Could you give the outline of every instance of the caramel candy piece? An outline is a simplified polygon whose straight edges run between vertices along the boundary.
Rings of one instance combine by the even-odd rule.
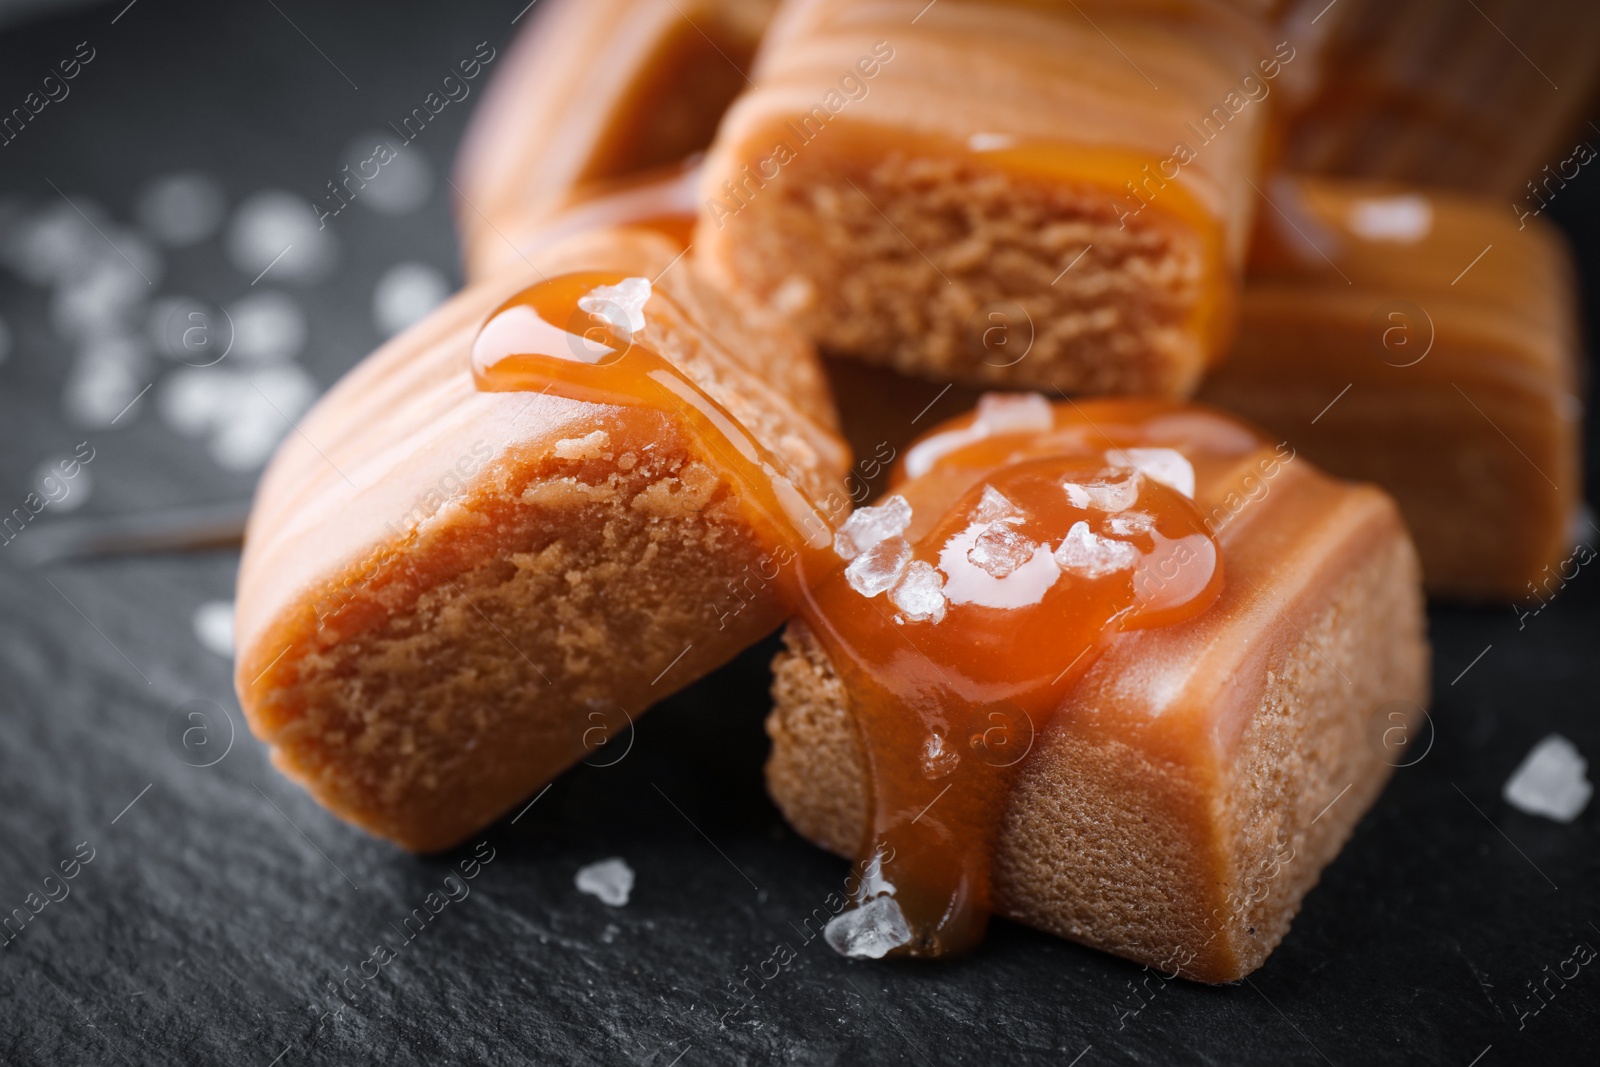
[[[543,254],[533,271],[470,288],[360,364],[324,398],[283,445],[260,486],[248,530],[237,599],[237,690],[251,728],[273,748],[274,763],[336,814],[412,850],[444,849],[491,821],[559,771],[627,731],[631,716],[727,660],[788,616],[790,598],[778,585],[745,581],[774,553],[773,537],[718,442],[699,431],[688,399],[662,394],[655,404],[567,399],[558,391],[486,391],[476,386],[472,362],[486,319],[521,288],[584,269],[655,282],[642,309],[625,295],[600,303],[585,323],[643,313],[641,340],[659,351],[677,386],[714,398],[727,422],[760,440],[808,497],[823,498],[850,464],[810,347],[779,323],[745,316],[695,278],[671,241],[639,230],[593,233]]]
[[[936,380],[1087,391],[1188,394],[1231,331],[1236,281],[1257,200],[1252,188],[1272,108],[1272,80],[1294,56],[1292,46],[1274,47],[1252,18],[1223,4],[1205,2],[1053,5],[956,0],[850,3],[845,0],[790,0],[776,17],[758,59],[754,87],[731,107],[707,160],[696,248],[724,286],[746,289],[791,317],[825,348]],[[1027,323],[1033,339],[1000,357],[982,343],[995,309]]]
[[[580,234],[597,229],[631,227],[654,231],[671,239],[680,250],[687,250],[696,219],[699,172],[697,159],[621,178],[589,182],[573,187],[564,198],[528,205],[501,219],[492,240],[469,240],[463,246],[469,280],[488,279],[506,272],[523,272],[542,252]]]
[[[1573,137],[1594,143],[1591,129],[1579,129],[1600,85],[1600,16],[1591,0],[1475,0],[1469,4],[1450,0],[1341,0],[1318,21],[1331,37],[1322,51],[1321,81],[1310,103],[1292,119],[1285,163],[1295,170],[1440,186],[1521,199],[1565,167],[1570,180],[1585,159],[1571,159]]]
[[[474,115],[457,164],[458,224],[468,278],[477,279],[520,266],[535,250],[525,246],[554,214],[591,195],[607,193],[617,179],[644,174],[663,176],[687,157],[708,147],[726,105],[747,85],[745,74],[776,0],[545,0],[501,63],[484,102]]]
[[[1427,696],[1429,655],[1416,557],[1394,504],[1379,489],[1330,480],[1285,445],[1271,445],[1235,421],[1195,407],[1113,408],[1105,401],[1056,406],[1055,433],[1084,426],[1122,442],[1130,429],[1184,454],[1194,466],[1196,504],[1221,548],[1221,597],[1199,616],[1156,628],[1118,633],[1043,722],[1037,722],[1000,817],[993,848],[993,905],[999,914],[1202,982],[1232,981],[1256,969],[1283,937],[1301,901],[1381,789],[1390,771],[1381,730],[1418,725]],[[792,623],[776,662],[768,787],[789,821],[801,834],[836,853],[857,854],[868,828],[873,787],[847,679],[808,625]],[[1051,636],[1033,627],[1014,636],[1027,657],[1043,651]],[[968,760],[980,749],[976,738],[954,751]],[[940,783],[928,781],[925,802],[936,801]],[[972,426],[965,416],[945,430]]]
[[[1205,383],[1201,396],[1283,435],[1315,462],[1338,475],[1377,482],[1396,497],[1416,540],[1430,593],[1456,598],[1504,600],[1530,595],[1529,584],[1566,555],[1580,496],[1581,412],[1573,267],[1561,237],[1538,218],[1517,219],[1502,203],[1388,185],[1311,178],[1273,183],[1271,196],[1287,215],[1264,217],[1260,245],[1244,295],[1240,339],[1234,353]]]

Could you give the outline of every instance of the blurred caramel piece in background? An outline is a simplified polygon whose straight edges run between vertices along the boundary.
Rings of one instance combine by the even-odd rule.
[[[1454,193],[1327,179],[1275,180],[1270,194],[1284,214],[1265,214],[1244,295],[1239,340],[1233,355],[1205,382],[1200,396],[1280,434],[1330,473],[1377,482],[1396,496],[1419,548],[1429,592],[1453,598],[1506,600],[1531,596],[1530,583],[1567,554],[1581,492],[1578,340],[1572,260],[1559,234],[1536,218],[1519,221],[1504,205]]]
[[[914,0],[789,0],[774,19],[748,91],[730,109],[707,160],[696,246],[713,278],[774,305],[829,350],[936,380],[1085,392],[1188,393],[1232,333],[1237,280],[1258,198],[1251,185],[1264,152],[1278,77],[1296,60],[1293,44],[1269,35],[1260,19],[1225,3],[1084,0],[1074,5]],[[981,340],[994,309],[1005,309],[1032,330],[1030,342],[997,359]]]
[[[468,277],[476,279],[524,262],[525,243],[551,215],[594,193],[615,194],[618,180],[651,172],[670,180],[672,168],[709,145],[726,106],[747,86],[746,72],[776,0],[544,0],[509,51],[463,142],[456,172],[458,225]]]
[[[1322,76],[1314,98],[1291,120],[1285,161],[1291,169],[1344,176],[1389,179],[1520,198],[1542,182],[1570,153],[1570,140],[1594,132],[1580,127],[1600,84],[1600,6],[1588,0],[1342,0],[1324,10],[1317,25],[1329,38],[1320,50]],[[1293,4],[1295,22],[1325,3]]]

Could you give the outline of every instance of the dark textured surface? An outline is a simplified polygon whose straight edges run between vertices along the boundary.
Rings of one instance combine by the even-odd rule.
[[[492,827],[478,853],[493,860],[369,981],[352,983],[357,1003],[335,1019],[331,983],[350,977],[474,852],[416,860],[341,824],[273,772],[238,716],[226,661],[197,644],[190,618],[201,601],[230,597],[237,554],[224,552],[21,568],[0,548],[0,912],[19,907],[85,841],[94,859],[0,951],[0,1062],[11,1063],[859,1063],[1505,1063],[1564,1062],[1592,1043],[1600,1015],[1600,969],[1585,966],[1536,1016],[1526,984],[1556,969],[1580,940],[1600,947],[1595,804],[1569,826],[1518,813],[1500,799],[1500,786],[1531,746],[1553,730],[1600,756],[1593,697],[1600,684],[1600,578],[1586,570],[1521,632],[1511,610],[1436,610],[1436,741],[1421,762],[1402,770],[1317,888],[1282,947],[1250,982],[1220,989],[1161,982],[1133,965],[1002,922],[973,957],[940,965],[846,963],[795,926],[840,885],[846,866],[794,838],[766,799],[760,784],[768,645],[645,718],[625,759],[566,775],[517,822]],[[401,118],[479,40],[502,45],[522,4],[385,4],[358,15],[294,0],[207,4],[143,0],[112,24],[120,3],[0,33],[0,106],[20,100],[54,60],[88,37],[99,53],[66,99],[0,152],[0,196],[49,203],[52,182],[128,220],[134,191],[149,176],[189,166],[220,176],[232,201],[274,186],[315,199],[353,135]],[[5,509],[22,499],[38,460],[93,442],[94,515],[243,496],[252,477],[223,471],[149,412],[109,430],[71,430],[58,414],[68,352],[47,327],[41,290],[0,274],[0,314],[14,336],[0,375],[0,491]],[[295,289],[312,322],[305,364],[324,388],[377,342],[369,310],[374,277],[397,258],[454,264],[443,182],[424,211],[398,219],[356,211],[334,220],[343,251],[338,272],[320,285]],[[175,708],[195,699],[221,703],[239,732],[226,758],[206,769],[185,765],[167,739]],[[170,256],[162,288],[229,300],[247,286],[226,278],[215,244]],[[1580,239],[1592,298],[1599,177],[1586,171],[1551,209]],[[630,904],[612,909],[573,888],[579,865],[622,855],[639,878]],[[457,106],[415,144],[442,171],[466,117]],[[762,988],[730,994],[786,942],[796,957]]]

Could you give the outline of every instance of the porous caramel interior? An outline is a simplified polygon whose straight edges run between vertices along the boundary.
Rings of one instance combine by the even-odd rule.
[[[803,147],[775,182],[747,193],[747,205],[721,219],[722,227],[746,229],[727,245],[739,281],[800,323],[823,347],[927,378],[1090,392],[1187,393],[1205,360],[1193,324],[1208,297],[1206,250],[1200,237],[1149,209],[1121,224],[1114,196],[1092,185],[1032,180],[972,159],[894,151],[875,159],[824,151],[820,143]]]
[[[781,619],[780,601],[771,587],[740,585],[742,601],[727,591],[747,577],[763,554],[723,475],[685,442],[668,418],[636,414],[513,465],[428,532],[378,566],[370,578],[347,582],[327,626],[303,626],[281,668],[290,681],[268,694],[259,713],[279,765],[339,813],[416,851],[446,847],[505,810],[558,771],[625,733],[627,721],[676,686],[659,677],[670,668],[688,679],[715,667]],[[729,610],[738,612],[738,626],[719,624]]]

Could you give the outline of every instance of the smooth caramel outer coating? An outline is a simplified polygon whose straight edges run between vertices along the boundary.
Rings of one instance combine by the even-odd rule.
[[[1325,32],[1315,89],[1289,123],[1284,164],[1295,170],[1356,178],[1384,179],[1487,194],[1519,201],[1569,159],[1574,140],[1600,143],[1583,121],[1600,87],[1600,10],[1589,0],[1341,0],[1321,15],[1315,28]],[[1302,23],[1327,1],[1295,0],[1292,14]]]
[[[792,317],[825,348],[936,380],[1096,392],[1188,393],[1230,332],[1235,284],[1258,198],[1250,183],[1261,164],[1276,99],[1260,68],[1286,69],[1262,23],[1226,5],[1202,2],[1064,5],[947,0],[931,6],[911,0],[791,0],[780,9],[758,55],[753,87],[730,108],[707,160],[696,247],[722,284],[747,290]],[[999,358],[981,346],[988,309],[1015,304],[1031,323],[1032,345],[1023,359]],[[1240,89],[1247,77],[1262,97],[1251,103]]]
[[[1120,636],[1038,731],[1003,819],[995,865],[996,905],[1002,915],[1191,979],[1225,983],[1255,971],[1284,936],[1303,898],[1381,790],[1395,759],[1383,731],[1401,728],[1420,738],[1430,662],[1416,557],[1392,500],[1374,488],[1336,481],[1270,447],[1241,457],[1225,469],[1198,467],[1197,504],[1218,519],[1226,582],[1221,600],[1193,622]],[[827,655],[805,627],[792,623],[775,669],[768,789],[799,833],[838,854],[852,855],[862,838],[868,808],[864,756],[847,697]]]
[[[1458,599],[1503,601],[1549,595],[1544,583],[1570,551],[1581,494],[1581,373],[1573,264],[1561,235],[1537,217],[1520,219],[1500,202],[1391,184],[1305,178],[1274,181],[1271,194],[1288,216],[1264,219],[1243,299],[1240,335],[1235,351],[1205,382],[1201,397],[1285,436],[1315,462],[1338,475],[1376,482],[1394,494],[1414,534],[1431,594]]]
[[[456,166],[457,218],[467,275],[474,280],[525,267],[522,247],[582,186],[674,164],[708,145],[725,106],[746,86],[746,71],[775,0],[544,0],[500,63],[485,99],[474,114]]]
[[[572,762],[598,756],[600,742],[625,736],[629,717],[717,666],[783,621],[787,601],[773,584],[746,581],[771,551],[716,450],[669,409],[601,405],[524,392],[481,392],[474,387],[469,358],[478,329],[498,304],[543,274],[602,269],[648,278],[690,316],[668,330],[646,309],[646,338],[788,462],[819,500],[843,477],[849,454],[834,433],[831,403],[810,347],[774,320],[736,307],[695,279],[669,239],[639,231],[593,233],[545,253],[528,273],[471,287],[365,360],[327,394],[282,445],[257,491],[239,577],[236,616],[236,685],[247,719],[279,767],[334,813],[412,850],[447,848],[489,822]]]

